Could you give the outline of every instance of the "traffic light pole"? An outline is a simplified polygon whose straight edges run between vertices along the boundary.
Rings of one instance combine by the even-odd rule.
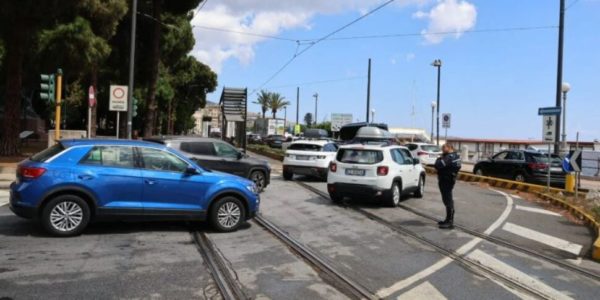
[[[55,103],[56,107],[55,114],[55,141],[59,141],[60,139],[60,134],[61,112],[61,105],[62,83],[62,69],[59,68],[57,71],[56,78],[56,92],[55,99],[56,99]]]

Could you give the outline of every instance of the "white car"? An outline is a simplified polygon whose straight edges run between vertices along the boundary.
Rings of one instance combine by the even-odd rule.
[[[336,155],[337,146],[334,142],[327,140],[299,140],[291,143],[287,148],[283,163],[283,176],[285,180],[289,180],[293,179],[294,174],[313,176],[325,179],[327,178],[328,168],[330,163]]]
[[[330,165],[328,177],[328,191],[333,202],[340,202],[345,197],[375,199],[380,198],[389,206],[397,206],[403,194],[413,193],[415,197],[421,198],[424,193],[426,174],[424,169],[418,159],[414,159],[407,147],[392,145],[371,145],[355,144],[340,147],[335,158]]]
[[[410,143],[405,145],[411,152],[414,158],[419,158],[421,162],[425,165],[434,165],[437,158],[441,156],[442,152],[439,146],[434,144],[422,143]]]

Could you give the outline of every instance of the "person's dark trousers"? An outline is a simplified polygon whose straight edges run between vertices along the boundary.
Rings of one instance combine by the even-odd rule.
[[[455,183],[455,181],[451,179],[439,178],[438,185],[442,196],[442,200],[445,206],[446,210],[446,217],[444,221],[438,223],[440,226],[440,228],[453,228],[454,206],[453,197],[452,193]]]

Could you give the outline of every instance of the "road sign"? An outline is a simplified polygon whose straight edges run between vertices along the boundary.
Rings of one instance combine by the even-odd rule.
[[[450,128],[451,126],[451,114],[449,113],[443,113],[442,116],[442,127],[445,128]]]
[[[557,116],[561,114],[561,107],[543,107],[538,109],[538,115],[553,115]]]
[[[127,102],[128,86],[110,85],[109,111],[128,111]]]
[[[336,113],[332,113],[331,116],[331,131],[334,132],[338,132],[344,125],[349,124],[353,122],[353,115],[351,114]]]
[[[543,120],[542,129],[543,127],[542,140],[545,142],[549,143],[553,143],[556,141],[555,138],[556,121],[557,117],[556,115],[543,115]]]
[[[88,101],[89,107],[92,107],[96,105],[95,91],[93,86],[89,86],[88,93]]]
[[[570,156],[570,165],[575,172],[580,172],[582,163],[581,150],[575,150]]]

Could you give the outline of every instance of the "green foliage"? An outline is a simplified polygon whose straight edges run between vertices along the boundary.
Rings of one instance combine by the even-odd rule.
[[[261,90],[258,95],[257,100],[252,103],[257,104],[261,106],[261,110],[263,119],[264,119],[266,113],[269,108],[270,95],[269,91]]]
[[[332,136],[331,127],[331,122],[328,121],[320,123],[316,124],[315,124],[314,128],[322,129],[327,130],[329,136]]]
[[[312,113],[306,113],[304,117],[304,121],[306,125],[306,126],[310,127],[313,121],[313,117]]]
[[[285,98],[278,93],[271,93],[269,98],[269,102],[268,103],[273,115],[273,118],[276,118],[276,114],[277,112],[290,104],[289,102],[285,100]]]

